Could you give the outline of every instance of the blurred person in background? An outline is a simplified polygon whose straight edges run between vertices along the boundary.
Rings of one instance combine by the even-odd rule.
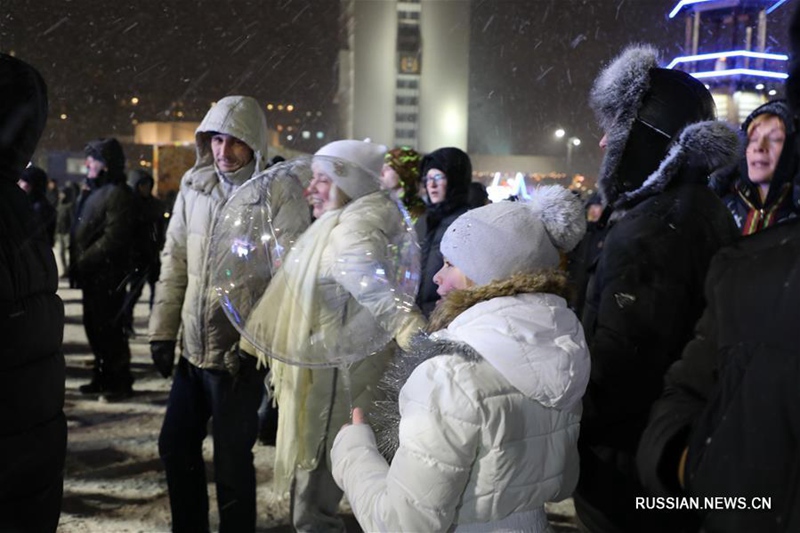
[[[48,179],[46,172],[41,168],[34,166],[28,166],[21,172],[18,184],[21,189],[25,191],[30,201],[34,211],[34,217],[36,226],[42,233],[51,247],[55,245],[56,217],[56,209],[47,198],[46,194]]]
[[[412,224],[416,223],[419,218],[425,211],[425,203],[419,195],[420,167],[421,155],[411,148],[403,147],[387,151],[380,178],[382,188],[392,191],[395,197],[404,205],[410,216]]]
[[[472,180],[472,166],[468,155],[460,149],[453,147],[439,148],[423,157],[420,166],[420,174],[425,185],[428,199],[428,206],[424,215],[420,217],[415,227],[421,243],[421,278],[416,303],[427,319],[440,297],[432,277],[441,269],[443,262],[440,246],[441,241],[448,226],[457,218],[468,210],[469,185]]]
[[[114,138],[99,138],[89,142],[85,149],[87,170],[86,190],[78,202],[70,240],[71,254],[70,272],[83,292],[83,310],[85,331],[94,356],[93,376],[91,381],[79,387],[81,394],[96,394],[108,401],[118,401],[131,397],[133,380],[130,368],[130,350],[121,314],[125,297],[124,282],[129,271],[134,227],[136,216],[133,196],[125,182],[125,157],[121,144]]]
[[[483,206],[492,202],[489,198],[488,193],[485,185],[476,181],[472,181],[469,186],[468,199],[468,203],[471,209]]]
[[[73,182],[68,182],[61,191],[58,205],[56,211],[56,242],[61,263],[62,271],[61,278],[68,278],[69,266],[69,239],[72,226],[75,207],[75,202],[78,192],[78,188]],[[69,288],[75,288],[71,284]]]
[[[133,324],[133,310],[143,291],[144,285],[148,284],[150,289],[149,306],[152,310],[155,293],[155,285],[159,277],[160,267],[159,255],[164,243],[167,220],[165,204],[153,195],[154,179],[150,173],[139,168],[130,172],[129,183],[132,187],[137,216],[136,225],[134,229],[134,251],[124,308],[124,320],[127,333],[131,336],[135,335]]]

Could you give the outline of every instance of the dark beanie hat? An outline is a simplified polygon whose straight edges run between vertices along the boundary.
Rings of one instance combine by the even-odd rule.
[[[30,185],[31,189],[31,194],[34,195],[45,194],[47,183],[47,173],[42,169],[35,166],[30,166],[25,168],[20,175],[20,179]]]
[[[434,151],[424,156],[421,163],[421,178],[424,180],[429,170],[435,168],[442,171],[447,176],[447,189],[445,201],[449,203],[467,203],[469,184],[472,180],[472,166],[469,156],[460,149],[453,147],[446,147]]]

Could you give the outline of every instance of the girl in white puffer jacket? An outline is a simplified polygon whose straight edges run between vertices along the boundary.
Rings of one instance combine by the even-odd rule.
[[[582,328],[576,316],[565,306],[566,276],[557,269],[561,254],[575,246],[586,230],[581,200],[560,186],[540,187],[529,204],[506,202],[480,207],[461,216],[449,228],[441,244],[446,264],[434,277],[443,298],[427,328],[435,333],[415,339],[411,352],[398,359],[382,383],[389,389],[395,386],[395,403],[384,402],[372,416],[378,439],[358,408],[353,412],[353,424],[345,426],[337,435],[331,454],[334,478],[346,494],[360,525],[367,531],[506,531],[549,532],[543,503],[569,498],[578,480],[577,444],[582,398],[589,378],[590,364]]]

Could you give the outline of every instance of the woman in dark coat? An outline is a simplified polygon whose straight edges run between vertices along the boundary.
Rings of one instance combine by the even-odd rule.
[[[744,138],[744,152],[737,172],[733,174],[734,183],[729,186],[715,187],[733,216],[736,223],[743,235],[749,235],[795,215],[795,210],[792,204],[792,180],[798,169],[798,155],[793,148],[796,137],[796,128],[788,104],[783,100],[775,100],[761,106],[752,112],[742,124],[741,134]]]
[[[67,428],[63,411],[65,388],[65,363],[61,348],[64,320],[63,304],[56,293],[58,280],[55,258],[49,244],[41,233],[37,236],[31,204],[17,184],[18,177],[28,162],[43,131],[47,115],[46,87],[40,75],[32,67],[8,55],[0,54],[0,158],[0,339],[0,424],[0,519],[0,531],[51,532],[56,530],[61,508]]]
[[[800,428],[800,369],[796,316],[800,301],[800,221],[796,218],[740,240],[716,254],[706,278],[705,293],[708,303],[693,340],[684,349],[681,360],[672,365],[666,377],[663,396],[655,403],[638,449],[637,462],[641,480],[650,494],[661,496],[674,495],[740,497],[747,508],[734,510],[704,509],[703,531],[748,532],[800,532],[800,454],[798,450]],[[800,9],[795,10],[790,33],[793,52],[786,92],[795,111],[800,110]],[[783,150],[798,154],[800,147],[786,141]],[[764,501],[752,498],[770,498],[770,508],[755,509]],[[793,187],[800,185],[800,175],[795,177]]]
[[[426,317],[430,315],[440,297],[437,292],[437,287],[432,278],[443,267],[443,259],[439,247],[444,233],[449,225],[462,214],[468,210],[468,193],[472,175],[472,166],[468,155],[458,148],[448,147],[439,149],[423,157],[421,164],[421,176],[425,184],[428,197],[428,207],[426,212],[417,223],[416,228],[421,244],[421,278],[416,303]]]

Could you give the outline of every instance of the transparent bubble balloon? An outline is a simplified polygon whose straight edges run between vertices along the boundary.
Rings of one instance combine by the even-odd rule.
[[[350,162],[330,157],[306,156],[275,165],[246,182],[223,207],[211,238],[211,279],[226,314],[243,338],[242,347],[253,349],[260,355],[294,365],[310,367],[340,367],[360,360],[387,346],[412,311],[420,274],[420,254],[415,232],[405,209],[390,192],[379,189],[378,177]],[[327,181],[336,186],[326,195]],[[315,175],[314,187],[306,191]],[[353,200],[344,191],[352,192]]]

